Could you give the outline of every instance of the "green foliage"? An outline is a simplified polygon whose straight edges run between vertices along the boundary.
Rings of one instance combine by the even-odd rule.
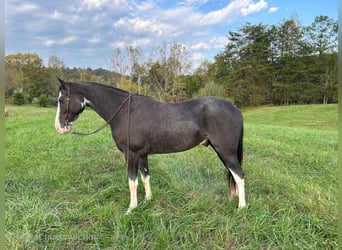
[[[118,88],[123,89],[132,93],[138,93],[137,85],[132,83],[130,83],[129,79],[124,77],[121,77],[120,81],[117,82],[117,86]]]
[[[13,103],[16,105],[21,105],[25,104],[25,97],[23,93],[19,92],[15,92],[13,95]]]
[[[48,103],[48,99],[47,96],[43,95],[41,95],[38,100],[38,105],[41,107],[47,107]]]
[[[214,96],[223,98],[227,98],[227,91],[226,91],[224,86],[213,82],[210,82],[206,84],[197,92],[194,97],[198,98],[206,96]]]
[[[10,106],[11,116],[6,122],[6,181],[5,186],[6,204],[6,245],[8,249],[337,249],[337,105],[312,105],[308,106],[268,107],[250,109],[243,111],[245,122],[244,158],[243,166],[246,173],[247,208],[237,211],[237,200],[229,200],[225,170],[213,149],[200,146],[182,153],[149,156],[153,198],[150,202],[144,201],[143,184],[138,186],[138,208],[129,215],[123,215],[129,204],[129,192],[124,158],[113,142],[108,128],[100,133],[89,137],[78,137],[74,135],[58,135],[52,127],[56,109],[28,106]],[[88,110],[74,125],[76,130],[90,130],[103,122],[94,112]]]

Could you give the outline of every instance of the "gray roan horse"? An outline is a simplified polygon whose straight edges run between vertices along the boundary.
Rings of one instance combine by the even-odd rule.
[[[239,196],[238,208],[246,207],[244,184],[244,173],[241,166],[243,151],[243,122],[241,112],[227,101],[213,97],[209,97],[174,103],[163,103],[146,96],[132,94],[114,87],[92,82],[68,82],[58,79],[60,83],[57,112],[55,120],[55,129],[61,134],[71,131],[72,124],[88,105],[94,110],[110,125],[113,139],[120,151],[124,153],[127,165],[129,187],[130,191],[130,203],[127,214],[137,207],[137,201],[138,169],[140,169],[147,200],[151,200],[152,196],[149,181],[148,154],[168,153],[184,151],[201,144],[206,146],[210,145],[215,151],[227,169],[231,197]]]

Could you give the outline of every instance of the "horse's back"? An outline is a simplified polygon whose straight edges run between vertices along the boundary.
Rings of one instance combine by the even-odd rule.
[[[139,112],[142,117],[150,117],[152,122],[158,122],[162,124],[171,122],[174,123],[178,121],[192,121],[198,123],[205,123],[211,121],[217,123],[221,121],[227,123],[242,124],[242,116],[240,111],[232,103],[220,98],[210,96],[178,102],[170,103],[159,102],[152,99],[146,99],[144,103],[140,104]]]

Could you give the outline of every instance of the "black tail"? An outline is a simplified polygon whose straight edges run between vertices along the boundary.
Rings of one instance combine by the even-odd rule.
[[[237,154],[238,160],[241,167],[242,167],[243,155],[243,141],[244,129],[243,125],[242,125],[239,141],[238,145]]]

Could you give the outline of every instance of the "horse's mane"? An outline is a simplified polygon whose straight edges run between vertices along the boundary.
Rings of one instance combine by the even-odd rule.
[[[75,82],[83,85],[95,85],[106,88],[113,90],[115,90],[122,93],[129,94],[129,92],[125,90],[115,87],[111,85],[100,83],[88,81],[83,81],[79,82]]]

